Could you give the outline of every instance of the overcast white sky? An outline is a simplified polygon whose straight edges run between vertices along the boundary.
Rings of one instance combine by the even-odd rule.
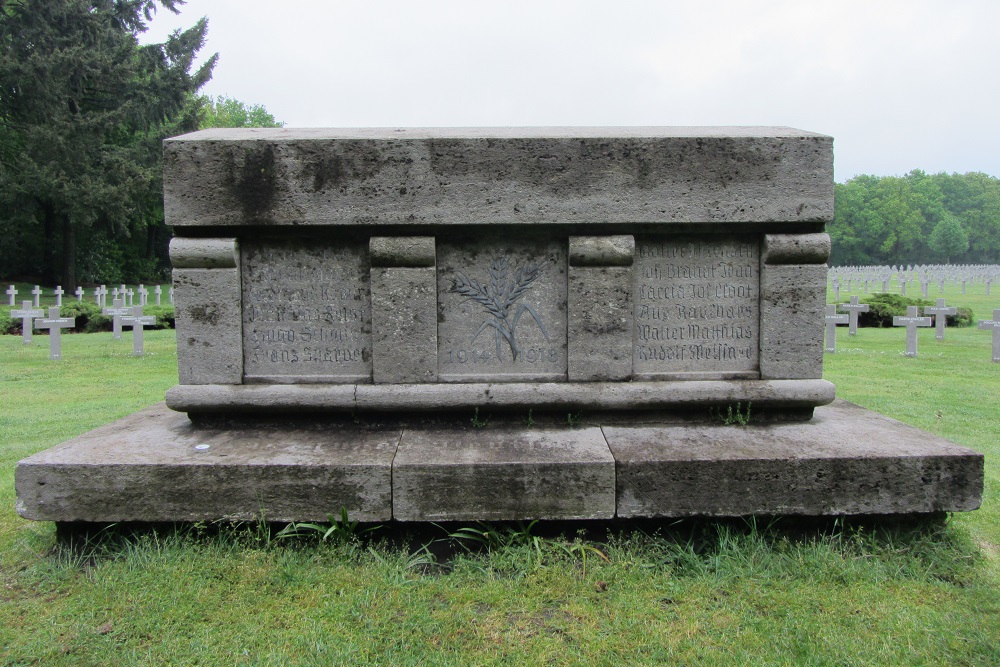
[[[1000,177],[1000,0],[663,0],[659,1],[379,0],[189,0],[178,17],[161,10],[143,41],[161,41],[171,29],[191,26],[200,16],[210,17],[206,55],[221,54],[213,79],[202,92],[262,104],[288,127],[612,125],[783,125],[833,135],[837,182],[859,174],[900,175],[918,167],[931,173],[981,171]]]

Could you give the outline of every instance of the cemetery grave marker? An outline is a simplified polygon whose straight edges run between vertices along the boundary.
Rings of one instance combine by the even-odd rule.
[[[161,305],[161,299],[162,289],[159,284],[154,287],[155,301],[156,305],[159,306]]]
[[[129,316],[133,314],[130,308],[125,307],[121,298],[115,298],[113,301],[113,307],[108,308],[104,308],[102,312],[106,315],[111,315],[113,318],[113,340],[120,340],[122,337],[122,317]]]
[[[133,355],[139,357],[144,356],[144,326],[153,326],[157,323],[155,316],[142,314],[143,309],[142,306],[136,306],[129,309],[129,314],[121,317],[121,326],[133,327]]]
[[[839,310],[849,312],[849,335],[857,335],[858,317],[861,312],[869,312],[869,304],[860,304],[858,296],[850,296],[850,303],[839,304]]]
[[[138,293],[140,297],[140,301],[139,305],[144,307],[148,305],[147,302],[149,291],[141,283],[138,288]]]
[[[837,306],[834,304],[827,304],[825,314],[826,332],[825,336],[826,344],[825,351],[828,353],[836,353],[836,328],[838,324],[847,324],[849,319],[847,314],[837,314]]]
[[[918,308],[915,306],[907,306],[907,316],[893,316],[893,327],[906,326],[906,356],[917,357],[917,327],[931,327],[931,317],[922,317],[918,315]]]
[[[511,128],[204,130],[164,142],[164,199],[176,302],[179,384],[168,390],[165,402],[20,462],[16,474],[19,513],[32,519],[102,521],[252,519],[265,507],[269,521],[322,520],[339,506],[360,521],[583,519],[706,515],[923,513],[974,509],[982,499],[982,455],[836,399],[833,386],[821,377],[830,238],[821,231],[834,215],[832,138],[787,128]],[[744,428],[721,423],[717,413],[749,403],[758,422]],[[842,276],[856,286],[876,273],[869,267]],[[495,416],[488,428],[470,429],[470,416]],[[587,413],[586,423],[567,425],[566,414]]]
[[[102,308],[107,306],[107,301],[108,291],[106,285],[102,284],[99,288],[99,295],[98,293],[99,304]]]
[[[949,307],[945,306],[945,298],[938,298],[936,301],[936,306],[923,308],[924,315],[932,315],[935,317],[936,339],[941,340],[945,339],[946,315],[957,315],[957,307]]]
[[[49,329],[50,359],[55,360],[61,359],[61,330],[64,328],[72,328],[75,324],[75,318],[67,318],[60,317],[59,306],[53,306],[49,308],[48,318],[34,319],[34,328]]]
[[[33,308],[40,308],[40,298],[43,292],[39,285],[35,285],[31,292],[33,296]]]
[[[6,293],[9,297],[9,305],[12,306],[16,305],[15,299],[18,292],[14,285],[10,285],[6,291]]]
[[[995,363],[1000,363],[1000,308],[993,311],[993,320],[981,320],[978,324],[978,328],[984,330],[992,330],[992,361]]]
[[[28,344],[32,343],[32,318],[44,316],[44,311],[33,308],[31,301],[22,301],[22,309],[11,310],[9,315],[13,318],[20,318],[22,321],[22,337],[23,343]]]
[[[76,295],[78,302],[82,302],[84,297],[85,293],[84,289],[82,287],[78,286],[75,291],[74,294]]]
[[[62,298],[65,293],[60,284],[55,288],[54,293],[56,300],[56,306],[62,307]]]

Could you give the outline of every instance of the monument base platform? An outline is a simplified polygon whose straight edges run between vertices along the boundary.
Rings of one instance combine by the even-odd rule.
[[[981,505],[984,455],[839,399],[818,409],[810,422],[747,425],[651,423],[647,414],[642,424],[603,423],[518,425],[489,423],[479,429],[464,421],[283,421],[235,422],[231,425],[194,425],[185,415],[158,404],[20,461],[16,469],[17,511],[27,519],[65,522],[248,520],[263,516],[267,521],[322,520],[346,507],[350,518],[366,522],[409,521],[559,519],[772,515],[879,515],[969,511]]]

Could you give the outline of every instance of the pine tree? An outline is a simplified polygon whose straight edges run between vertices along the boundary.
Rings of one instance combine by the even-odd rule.
[[[203,19],[190,29],[173,33],[164,44],[140,46],[137,39],[159,6],[176,13],[183,0],[0,0],[0,203],[8,213],[0,220],[1,230],[27,226],[25,235],[43,239],[41,267],[64,285],[77,285],[77,260],[84,254],[92,265],[103,249],[120,247],[122,240],[137,236],[141,242],[153,227],[162,227],[160,172],[161,141],[166,135],[197,128],[196,91],[210,79],[216,56],[194,70],[194,59],[206,40],[207,20]]]

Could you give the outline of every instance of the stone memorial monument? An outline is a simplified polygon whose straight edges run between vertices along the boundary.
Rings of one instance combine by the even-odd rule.
[[[979,454],[839,400],[821,370],[829,237],[822,230],[833,214],[832,138],[787,128],[439,128],[330,130],[208,130],[165,141],[165,214],[176,235],[171,244],[180,383],[157,405],[20,462],[17,472],[18,511],[30,519],[64,521],[247,519],[262,515],[274,521],[321,519],[342,508],[361,521],[568,519],[769,514],[884,514],[972,510],[981,502],[984,458]],[[729,425],[719,416],[744,405],[753,411],[751,425]]]

